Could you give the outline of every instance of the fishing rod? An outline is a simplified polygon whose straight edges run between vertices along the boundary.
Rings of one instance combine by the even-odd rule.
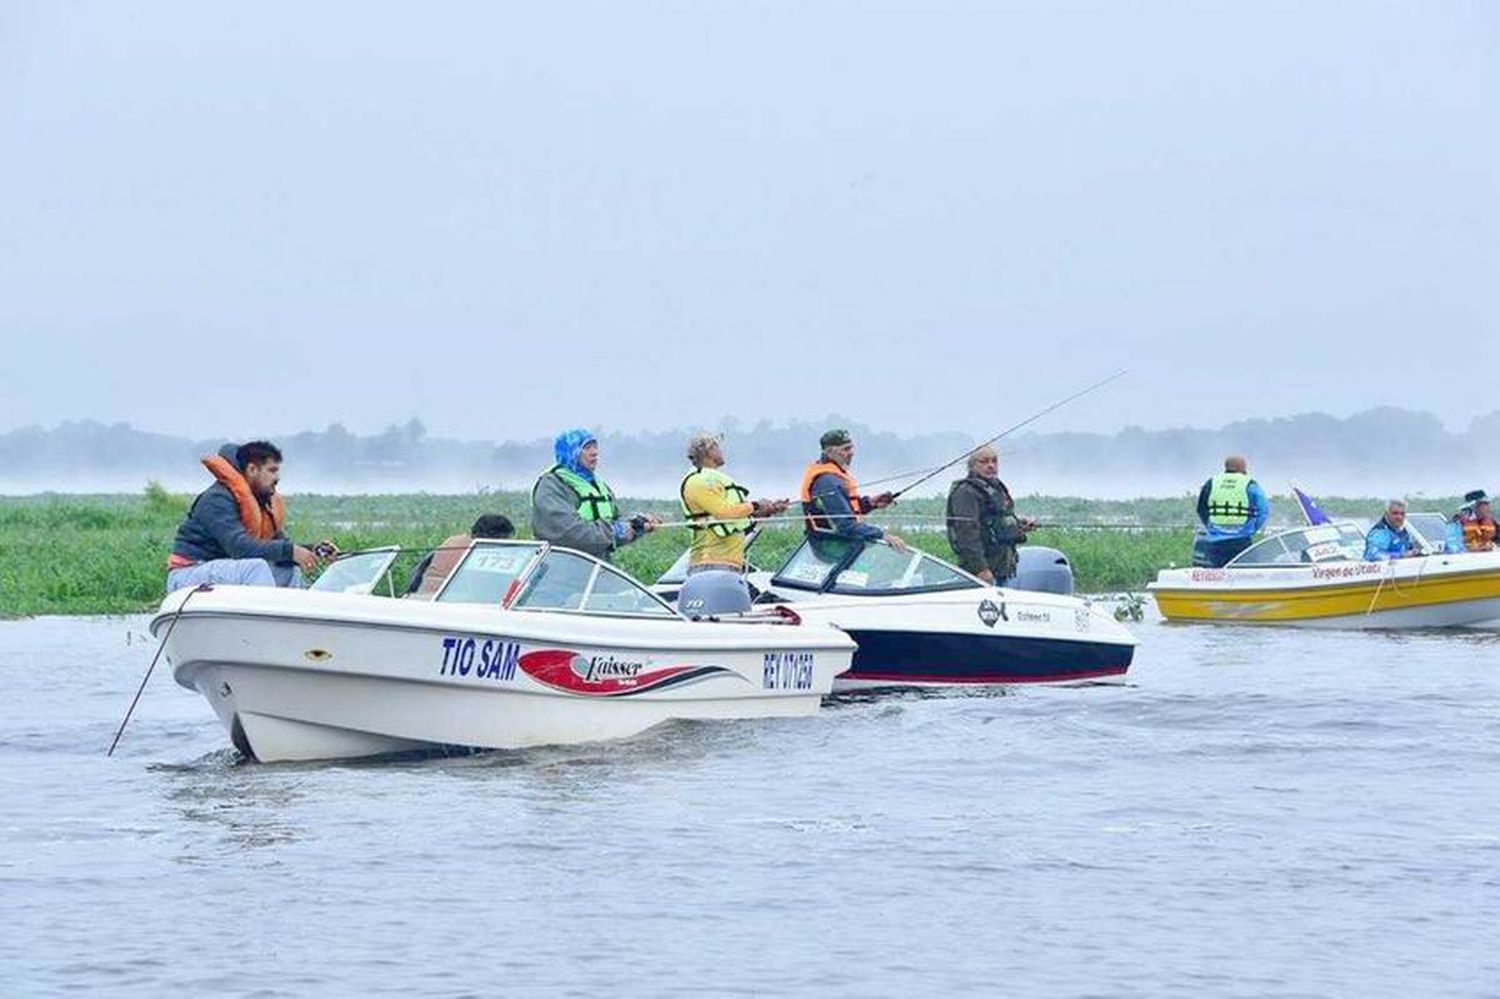
[[[186,594],[176,610],[131,702],[115,733],[106,753],[106,757],[112,757],[134,712],[159,661],[172,632],[180,619],[189,601],[200,592],[207,592],[213,587],[205,583],[196,586]]]
[[[966,459],[979,449],[993,444],[1066,404],[1092,392],[1105,385],[1122,377],[1127,373],[1127,368],[1121,370],[1054,403],[974,447],[967,450],[952,460],[929,471],[920,478],[892,494],[892,500],[898,497],[947,469]]]

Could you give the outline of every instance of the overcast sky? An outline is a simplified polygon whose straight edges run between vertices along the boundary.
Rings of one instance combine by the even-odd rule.
[[[416,415],[440,436],[517,439],[579,424],[631,430],[849,413],[888,430],[962,429],[982,437],[1123,366],[1130,376],[1048,419],[1038,430],[1200,425],[1319,409],[1341,415],[1385,403],[1432,410],[1456,428],[1496,407],[1496,290],[1500,282],[1500,7],[1492,3],[797,3],[405,4],[7,3],[0,19],[0,429],[86,417],[195,436],[275,434],[337,422],[364,433]]]

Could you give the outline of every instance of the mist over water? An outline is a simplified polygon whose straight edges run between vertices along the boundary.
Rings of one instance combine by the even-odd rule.
[[[1492,995],[1500,973],[1500,642],[1494,634],[1368,634],[1136,624],[1142,644],[1125,686],[1014,689],[997,696],[885,696],[831,701],[814,719],[665,726],[624,742],[424,761],[263,766],[238,764],[208,705],[158,672],[114,760],[102,754],[153,651],[140,617],[0,622],[0,926],[0,978],[12,994],[415,995],[1045,995],[1475,997]]]

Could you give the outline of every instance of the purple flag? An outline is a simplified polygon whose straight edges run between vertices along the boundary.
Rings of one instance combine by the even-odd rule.
[[[1308,526],[1313,526],[1331,523],[1330,518],[1320,509],[1312,498],[1297,487],[1293,485],[1292,492],[1297,501]]]

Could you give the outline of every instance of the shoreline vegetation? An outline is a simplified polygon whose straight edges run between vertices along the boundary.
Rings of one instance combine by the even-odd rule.
[[[0,498],[0,618],[47,614],[125,614],[153,610],[164,596],[165,562],[173,536],[193,496],[170,493],[152,482],[143,493],[90,495],[52,494]],[[1189,564],[1195,494],[1174,497],[1113,501],[1037,496],[1017,497],[1017,511],[1042,523],[1029,542],[1061,549],[1072,563],[1079,593],[1139,591],[1164,567]],[[331,536],[345,552],[395,543],[413,551],[438,545],[445,537],[465,531],[481,513],[504,513],[515,522],[520,537],[530,537],[529,493],[483,491],[461,495],[290,495],[288,533],[300,542]],[[943,529],[941,498],[905,501],[870,518],[928,552],[953,560]],[[666,528],[615,553],[615,563],[645,583],[651,582],[679,556],[690,540],[687,528]],[[801,536],[794,521],[765,528],[750,555],[761,568],[774,568]],[[1363,498],[1318,498],[1330,515],[1372,520],[1383,510],[1383,500]],[[672,500],[621,499],[622,508],[680,520],[680,511]],[[1272,525],[1300,521],[1293,500],[1277,495],[1272,498]],[[1412,507],[1451,513],[1461,502],[1457,497],[1414,498]],[[396,563],[398,586],[420,555],[414,552]]]

